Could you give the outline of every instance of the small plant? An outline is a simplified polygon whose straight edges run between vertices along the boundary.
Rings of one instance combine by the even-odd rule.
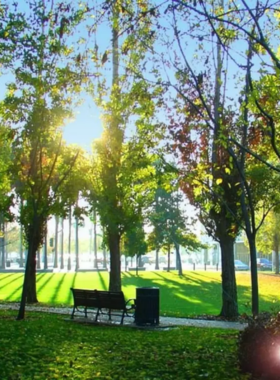
[[[280,313],[273,315],[269,313],[262,313],[257,317],[249,321],[249,325],[239,336],[239,361],[242,372],[251,374],[255,377],[270,380],[279,380],[280,368]]]

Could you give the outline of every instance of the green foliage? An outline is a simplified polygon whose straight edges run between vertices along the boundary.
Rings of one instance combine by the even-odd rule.
[[[91,182],[90,203],[97,208],[103,227],[115,229],[121,235],[125,232],[135,228],[143,219],[143,209],[148,205],[151,200],[155,186],[155,171],[152,165],[153,157],[147,153],[143,144],[136,139],[122,145],[118,148],[119,152],[110,147],[110,140],[114,131],[110,131],[106,128],[101,138],[95,142],[92,163],[92,168],[90,172]],[[119,154],[119,159],[116,158]]]
[[[131,226],[129,230],[127,230],[124,236],[123,241],[123,253],[124,255],[133,257],[133,256],[137,255],[138,257],[145,254],[147,252],[148,246],[146,241],[145,240],[145,233],[143,225],[140,222],[139,224],[135,224],[134,228]]]
[[[70,172],[78,153],[66,147],[62,141],[62,133],[61,128],[72,115],[73,93],[79,92],[83,80],[79,74],[74,71],[76,62],[71,48],[66,42],[73,33],[75,26],[81,21],[86,10],[80,7],[74,8],[70,4],[64,6],[28,1],[25,11],[21,13],[22,24],[17,30],[16,37],[9,34],[5,37],[13,43],[13,38],[17,39],[13,59],[9,68],[15,80],[8,84],[6,96],[0,107],[1,116],[3,125],[15,127],[15,136],[13,148],[12,185],[18,197],[22,200],[19,218],[24,227],[25,237],[30,247],[31,242],[36,248],[41,244],[46,225],[47,218],[55,209],[56,198],[60,195],[58,190]],[[8,13],[4,24],[7,29],[13,20],[13,15]],[[34,232],[35,225],[39,230],[39,234]]]
[[[113,328],[111,327],[84,325],[67,322],[61,317],[45,314],[31,313],[27,322],[19,322],[14,320],[14,313],[0,311],[0,324],[1,343],[5,345],[5,353],[2,349],[0,356],[1,376],[3,380],[15,378],[20,374],[21,379],[91,379],[95,378],[106,379],[128,379],[132,380],[157,379],[164,380],[175,379],[196,379],[206,376],[214,380],[223,378],[232,379],[244,379],[248,378],[239,373],[237,362],[236,341],[236,332],[207,329],[187,328],[172,329],[168,331],[146,331],[122,327]]]
[[[14,202],[14,197],[11,193],[12,181],[11,169],[13,161],[12,147],[12,143],[14,132],[9,128],[2,125],[0,127],[0,210],[5,220],[10,220],[13,218],[13,214],[11,208]]]
[[[149,240],[150,248],[154,249],[158,249],[165,246],[174,246],[175,244],[180,245],[186,248],[190,251],[194,251],[204,247],[198,240],[194,233],[191,230],[191,225],[195,222],[191,218],[187,218],[184,211],[182,209],[182,194],[175,190],[166,190],[162,188],[158,188],[155,193],[155,197],[154,202],[148,213],[149,224],[154,228],[152,232],[149,236]],[[171,188],[176,186],[174,180],[170,184]]]

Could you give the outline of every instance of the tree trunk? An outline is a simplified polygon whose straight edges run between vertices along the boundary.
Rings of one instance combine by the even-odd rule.
[[[20,225],[20,229],[19,244],[19,252],[20,256],[19,263],[19,267],[22,268],[24,267],[23,260],[23,234],[22,225]]]
[[[37,269],[41,269],[41,251],[39,248],[36,255],[37,258],[36,263],[36,267]]]
[[[59,217],[57,216],[55,216],[55,230],[54,247],[54,263],[53,267],[56,268],[58,268],[58,233]]]
[[[128,270],[128,262],[129,258],[125,256],[125,272],[129,271]]]
[[[44,270],[47,270],[48,268],[48,262],[47,249],[48,245],[47,238],[48,240],[47,233],[47,227],[46,230],[44,238],[44,244],[43,248],[44,256]]]
[[[2,234],[3,232],[2,246],[4,261],[4,266],[6,269],[7,264],[6,247],[7,243],[6,245],[6,232],[5,223],[3,219]]]
[[[252,234],[247,234],[250,252],[251,270],[251,275],[252,297],[252,312],[253,316],[254,316],[258,315],[259,311],[259,299],[258,282],[257,261],[256,239],[256,238],[255,234],[250,233]]]
[[[76,215],[75,220],[75,256],[76,262],[75,271],[77,272],[79,269],[79,233],[78,235],[79,227],[78,222],[78,218]]]
[[[27,303],[36,303],[38,302],[37,298],[36,289],[36,260],[37,248],[39,247],[35,247],[35,244],[29,244],[27,245],[31,247],[28,250],[29,263],[28,268],[28,275],[27,288],[26,299]]]
[[[103,268],[106,269],[107,269],[107,259],[106,250],[104,246],[103,251]]]
[[[34,222],[32,223],[32,227],[30,227],[30,231],[27,243],[28,247],[26,261],[26,265],[21,299],[19,311],[17,318],[17,320],[24,319],[25,313],[25,308],[26,302],[31,303],[38,303],[36,291],[36,253],[39,248],[40,240],[40,229],[41,223],[39,223],[38,218],[34,218]]]
[[[4,245],[5,249],[5,253],[6,263],[8,260],[11,264],[11,260],[9,258],[9,251],[8,246],[9,242],[8,237],[8,225],[6,221],[4,224],[4,230],[5,243]]]
[[[5,251],[4,247],[5,243],[4,234],[4,228],[3,213],[1,213],[0,216],[0,233],[1,231],[0,238],[0,244],[1,262],[1,268],[4,269],[5,269],[6,264],[5,259]]]
[[[34,242],[28,242],[28,248],[26,260],[26,265],[23,284],[21,300],[17,320],[22,320],[25,316],[25,310],[26,302],[31,303],[36,303],[38,302],[36,294],[36,248]]]
[[[60,268],[63,269],[64,269],[64,219],[62,216],[61,221],[61,229],[60,246]]]
[[[96,269],[98,268],[97,253],[97,230],[96,215],[96,211],[94,208],[94,213],[93,230],[93,235],[94,251],[94,268]]]
[[[72,211],[71,209],[71,205],[69,208],[69,226],[68,243],[68,255],[67,268],[69,272],[71,269],[71,228],[72,220],[71,215],[72,217],[71,213]]]
[[[221,254],[222,276],[222,307],[220,315],[226,318],[237,318],[238,314],[237,292],[234,265],[234,239],[227,236],[224,239],[220,238]]]
[[[168,273],[170,270],[170,245],[168,245],[168,255],[167,268]]]
[[[182,266],[181,256],[180,251],[180,245],[176,243],[175,242],[176,258],[176,269],[178,270],[178,274],[181,275],[183,275]]]
[[[279,274],[279,247],[277,251],[275,251],[275,274]]]
[[[110,254],[110,262],[111,264],[109,280],[109,290],[112,291],[121,291],[121,273],[120,252],[120,237],[118,233],[109,231],[108,234],[108,239]]]
[[[273,240],[273,249],[275,253],[275,274],[279,274],[279,236],[278,231],[276,232],[275,230]]]
[[[157,248],[156,251],[155,265],[155,269],[158,270],[159,268],[159,248]]]

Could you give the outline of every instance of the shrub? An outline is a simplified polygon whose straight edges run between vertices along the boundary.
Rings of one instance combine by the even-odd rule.
[[[255,377],[261,377],[262,379],[273,380],[279,380],[280,368],[280,312],[275,316],[268,313],[263,313],[250,321],[248,326],[244,331],[239,334],[239,361],[242,372],[246,373],[250,373]]]

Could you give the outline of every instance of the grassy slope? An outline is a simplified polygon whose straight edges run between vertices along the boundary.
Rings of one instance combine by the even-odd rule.
[[[180,328],[167,331],[154,331],[140,330],[124,327],[87,325],[70,322],[58,316],[38,313],[28,313],[28,319],[24,321],[16,321],[14,312],[0,311],[0,345],[6,349],[0,350],[0,380],[27,379],[83,379],[160,380],[174,379],[179,380],[195,380],[203,378],[214,380],[244,380],[249,378],[238,373],[237,357],[236,332],[230,331],[210,329]]]
[[[188,316],[207,314],[218,315],[221,305],[221,276],[220,272],[193,271],[185,272],[184,276],[180,277],[174,272],[170,273],[157,271],[155,272],[143,272],[138,276],[129,272],[123,274],[122,283],[126,298],[135,298],[136,294],[136,288],[144,286],[155,286],[160,288],[160,305],[161,315]],[[37,276],[37,284],[38,298],[40,302],[55,305],[72,305],[72,296],[69,290],[71,286],[78,288],[90,288],[107,289],[108,285],[108,272],[79,272],[77,273],[39,273]],[[276,310],[280,310],[279,299],[280,276],[276,276],[267,274],[259,273],[260,311],[270,311],[272,307]],[[19,301],[20,297],[23,278],[23,273],[0,273],[0,301]],[[250,314],[251,291],[250,288],[250,277],[249,273],[237,273],[239,308],[239,312]]]

